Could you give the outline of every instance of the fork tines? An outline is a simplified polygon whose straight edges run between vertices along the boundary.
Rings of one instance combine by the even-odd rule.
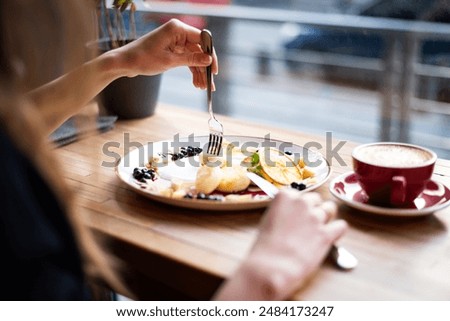
[[[210,133],[209,138],[207,152],[207,154],[214,155],[216,156],[220,154],[223,138],[223,137],[222,133]]]

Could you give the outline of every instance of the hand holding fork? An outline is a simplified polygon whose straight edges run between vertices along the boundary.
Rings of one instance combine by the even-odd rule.
[[[210,114],[210,118],[208,122],[210,132],[208,146],[206,154],[216,156],[220,154],[222,144],[223,136],[223,126],[215,117],[212,108],[212,70],[211,66],[206,67],[207,81],[207,97],[208,109]],[[213,53],[213,44],[211,32],[205,29],[201,33],[201,46],[203,51],[211,56]]]

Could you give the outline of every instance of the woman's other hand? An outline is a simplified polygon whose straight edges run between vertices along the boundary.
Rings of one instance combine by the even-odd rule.
[[[330,220],[336,215],[336,205],[331,202],[324,202],[317,193],[300,194],[293,190],[286,190],[279,193],[266,213],[261,223],[260,231],[255,243],[248,256],[236,273],[226,282],[218,293],[215,299],[222,300],[282,300],[287,298],[300,288],[319,267],[325,258],[332,244],[344,234],[347,224],[341,220]]]

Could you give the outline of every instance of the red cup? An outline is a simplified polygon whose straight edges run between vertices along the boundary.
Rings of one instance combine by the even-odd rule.
[[[434,152],[428,149],[415,145],[400,143],[384,142],[359,145],[352,152],[353,167],[360,185],[368,197],[369,203],[377,205],[402,208],[407,207],[419,196],[431,178],[436,160],[437,156]]]

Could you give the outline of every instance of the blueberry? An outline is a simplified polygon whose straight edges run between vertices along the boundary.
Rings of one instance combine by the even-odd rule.
[[[297,188],[300,192],[301,191],[306,189],[306,185],[304,183],[300,183],[300,185],[299,183]]]
[[[154,180],[156,175],[155,176],[155,171],[151,169],[146,169],[145,172],[144,178]]]
[[[143,179],[144,175],[144,173],[140,170],[135,171],[133,173],[133,177],[138,180],[139,180]]]
[[[155,173],[153,169],[141,168],[134,168],[133,173],[133,177],[137,180],[141,182],[145,182],[146,179],[149,179],[154,180],[155,176]]]
[[[207,196],[203,193],[198,193],[197,195],[197,199],[207,199]]]
[[[180,152],[176,154],[171,154],[171,160],[174,161],[187,157],[191,157],[199,154],[202,152],[202,148],[190,146],[184,147],[180,147]]]
[[[304,183],[300,183],[294,182],[292,184],[291,182],[291,187],[297,190],[301,191],[306,189],[306,185]]]

